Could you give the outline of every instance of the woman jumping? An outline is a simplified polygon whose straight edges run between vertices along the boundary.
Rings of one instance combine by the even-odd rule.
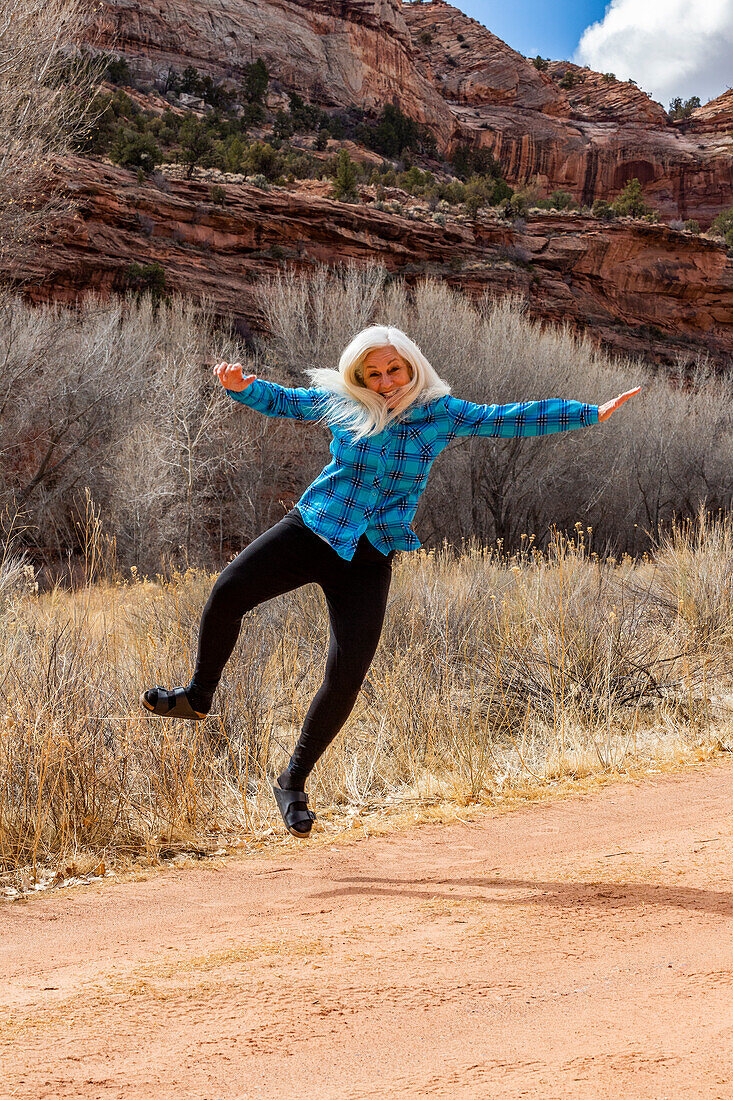
[[[272,785],[285,826],[295,837],[308,837],[315,819],[304,790],[308,775],[351,713],[378,644],[385,612],[395,550],[413,550],[421,546],[410,526],[434,459],[454,438],[468,436],[508,437],[545,435],[603,422],[640,388],[629,391],[599,407],[561,398],[504,405],[482,405],[455,398],[414,342],[397,328],[374,325],[360,332],[343,352],[337,370],[322,368],[307,371],[314,388],[286,388],[243,373],[241,364],[220,363],[213,370],[230,397],[265,415],[326,423],[332,433],[331,460],[294,506],[277,524],[250,543],[220,574],[202,613],[195,670],[188,686],[168,690],[157,686],[142,693],[141,704],[158,716],[201,720],[206,717],[223,670],[238,637],[243,616],[260,603],[313,581],[323,588],[329,612],[330,638],[324,681],[310,705],[289,764]]]

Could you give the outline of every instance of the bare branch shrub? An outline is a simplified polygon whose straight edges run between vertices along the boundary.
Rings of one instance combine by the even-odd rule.
[[[382,306],[387,270],[375,264],[360,267],[353,264],[334,270],[322,264],[310,277],[288,270],[262,282],[257,288],[257,298],[268,335],[259,345],[263,366],[273,366],[291,380],[302,379],[304,370],[313,366],[336,366],[344,348],[356,332],[371,324]]]
[[[68,151],[71,143],[85,128],[95,88],[101,76],[101,64],[77,46],[87,21],[88,5],[84,0],[4,0],[0,14],[0,133],[3,139],[0,154],[0,260],[18,266],[25,246],[34,232],[48,223],[50,217],[66,207],[47,188],[54,158]]]
[[[640,382],[644,392],[601,428],[538,439],[457,441],[437,461],[416,518],[416,530],[427,546],[475,537],[484,542],[500,540],[505,549],[519,548],[523,535],[533,534],[537,544],[548,545],[554,528],[573,533],[576,521],[592,527],[595,547],[636,554],[648,547],[656,532],[676,519],[694,516],[702,504],[713,509],[729,507],[733,499],[733,382],[700,371],[693,379],[671,378],[633,361],[610,357],[566,329],[544,327],[528,321],[520,301],[507,298],[497,302],[486,298],[477,304],[439,280],[424,280],[411,291],[402,281],[387,282],[381,269],[347,268],[340,272],[321,270],[312,276],[280,275],[261,290],[260,302],[270,333],[260,348],[264,365],[277,364],[278,380],[302,385],[302,368],[315,362],[335,366],[343,347],[358,329],[369,323],[395,324],[413,337],[456,395],[485,404],[565,396],[597,404]]]
[[[413,336],[456,395],[487,404],[561,395],[598,403],[640,382],[644,391],[603,426],[534,440],[456,440],[436,462],[414,524],[427,547],[475,539],[515,551],[532,535],[536,546],[549,547],[556,529],[573,535],[577,521],[591,530],[590,543],[599,552],[640,554],[675,522],[732,506],[733,496],[733,381],[698,370],[696,377],[670,377],[629,361],[610,358],[569,332],[529,323],[517,301],[474,302],[442,283],[427,280],[411,290],[399,281],[386,282],[382,269],[353,267],[301,277],[288,272],[260,287],[260,306],[271,330],[247,350],[204,309],[176,300],[155,306],[150,300],[87,304],[75,312],[59,307],[32,308],[10,295],[0,298],[0,506],[21,511],[36,534],[36,549],[59,559],[78,546],[74,522],[80,492],[89,487],[107,533],[116,538],[119,560],[153,573],[163,564],[219,564],[283,515],[328,459],[328,433],[322,426],[265,418],[226,398],[210,371],[217,359],[239,360],[258,375],[289,385],[304,385],[303,369],[314,364],[335,366],[344,346],[359,328],[376,321],[397,325]]]
[[[244,358],[247,353],[215,325],[206,310],[177,300],[155,307],[150,299],[102,304],[89,298],[76,312],[59,307],[31,307],[7,292],[0,300],[0,506],[25,518],[26,544],[34,547],[36,561],[63,560],[68,552],[80,553],[77,522],[80,497],[87,488],[100,511],[106,532],[115,538],[119,560],[153,572],[164,563],[203,563],[237,551],[285,512],[286,501],[299,495],[302,478],[314,476],[322,463],[320,457],[306,458],[315,441],[304,438],[301,425],[268,420],[228,400],[212,377],[211,366],[217,358]]]

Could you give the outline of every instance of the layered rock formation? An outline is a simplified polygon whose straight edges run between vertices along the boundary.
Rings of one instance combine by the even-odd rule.
[[[260,56],[281,85],[324,107],[379,111],[386,102],[396,101],[405,113],[434,129],[441,150],[450,152],[460,140],[489,149],[500,163],[509,182],[516,186],[535,180],[545,190],[566,189],[582,204],[615,197],[631,178],[640,178],[649,200],[666,220],[696,218],[705,228],[721,210],[733,204],[733,137],[730,93],[697,112],[690,126],[671,126],[662,107],[633,84],[563,62],[551,62],[543,72],[477,22],[443,0],[414,3],[384,0],[179,0],[102,0],[93,34],[97,42],[123,53],[137,74],[150,78],[188,66],[237,83],[246,64]]]
[[[669,123],[663,109],[635,85],[564,62],[551,62],[544,72],[444,0],[407,4],[402,8],[412,34],[419,63],[437,90],[446,98],[460,126],[453,141],[461,139],[489,149],[501,165],[509,182],[516,185],[535,180],[544,190],[567,189],[580,203],[591,204],[597,198],[614,199],[632,177],[641,180],[648,200],[666,220],[695,218],[706,228],[721,210],[733,205],[733,134],[730,130],[730,102],[724,103],[706,115],[695,133]]]
[[[550,61],[546,71],[552,81],[562,88],[567,99],[569,118],[589,122],[612,122],[618,124],[637,124],[665,128],[667,124],[667,115],[663,107],[630,81],[620,81],[611,73],[602,74],[564,61]]]
[[[412,37],[417,67],[426,74],[440,94],[453,105],[514,107],[556,116],[567,116],[569,102],[550,78],[541,73],[529,62],[486,28],[449,4],[438,2],[405,4],[403,9]]]
[[[228,179],[226,206],[212,204],[210,182],[167,179],[136,184],[132,173],[93,161],[70,161],[66,183],[77,203],[76,218],[56,226],[46,248],[32,257],[27,290],[35,299],[73,300],[90,289],[104,293],[123,289],[129,264],[161,263],[171,290],[210,299],[219,311],[258,325],[252,283],[284,262],[300,268],[318,262],[376,259],[409,279],[432,273],[472,293],[520,293],[535,317],[575,325],[611,348],[670,363],[678,356],[709,355],[722,366],[733,354],[733,262],[717,244],[659,226],[625,222],[606,225],[581,216],[534,216],[514,226],[496,217],[447,216],[446,225],[329,200],[327,183],[303,182],[297,190],[261,190]],[[721,210],[733,206],[733,91],[725,94],[678,123],[670,124],[663,109],[633,84],[558,61],[538,68],[476,22],[442,0],[408,4],[394,0],[191,0],[100,0],[95,39],[125,56],[134,72],[149,79],[189,65],[237,85],[248,62],[264,58],[282,102],[284,88],[326,108],[377,111],[396,101],[405,113],[433,128],[443,153],[465,142],[491,150],[512,185],[535,181],[548,192],[563,188],[583,203],[614,198],[631,177],[642,181],[646,198],[667,220],[696,218],[705,228]]]
[[[487,215],[474,221],[449,217],[445,226],[375,210],[368,205],[339,203],[322,195],[329,185],[310,181],[299,194],[276,187],[266,192],[244,183],[227,185],[226,205],[211,203],[211,182],[164,178],[138,185],[132,172],[78,159],[67,164],[64,176],[77,207],[74,220],[57,226],[46,248],[37,253],[24,273],[32,298],[71,301],[88,290],[104,293],[123,289],[129,264],[160,263],[171,289],[196,298],[207,297],[219,312],[259,325],[252,287],[263,274],[276,271],[284,262],[303,269],[317,262],[377,260],[409,280],[426,275],[438,276],[470,293],[521,293],[534,317],[574,325],[611,348],[667,362],[706,353],[722,365],[733,355],[733,262],[717,244],[663,227],[628,222],[603,226],[593,219],[579,216],[532,216],[523,228]]]
[[[697,109],[693,111],[689,122],[682,124],[683,128],[696,133],[715,133],[722,136],[733,134],[733,89],[728,89],[726,92]]]
[[[398,0],[179,0],[102,0],[90,32],[94,41],[124,55],[134,72],[147,79],[164,76],[172,66],[179,71],[190,65],[217,78],[240,82],[246,64],[262,57],[271,73],[287,88],[324,107],[357,107],[377,112],[394,98],[406,114],[430,126],[444,145],[449,140],[455,125],[450,108],[413,63],[410,35]]]

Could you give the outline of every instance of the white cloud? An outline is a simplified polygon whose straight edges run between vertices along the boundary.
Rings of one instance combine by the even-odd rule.
[[[643,88],[666,106],[672,97],[699,95],[703,103],[723,92],[733,84],[733,0],[611,0],[603,19],[587,28],[581,38],[575,57],[576,62],[602,72],[612,71],[621,79],[633,78]]]

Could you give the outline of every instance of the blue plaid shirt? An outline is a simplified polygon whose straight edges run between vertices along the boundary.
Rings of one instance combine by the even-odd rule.
[[[355,442],[347,428],[329,424],[333,437],[330,447],[332,459],[296,503],[306,525],[328,542],[342,558],[351,561],[362,533],[384,555],[393,549],[414,550],[422,545],[410,526],[434,459],[455,437],[482,436],[497,438],[545,435],[598,423],[598,407],[562,398],[502,405],[480,405],[448,395],[423,403],[415,403],[383,431]],[[287,388],[258,378],[241,392],[227,391],[232,398],[265,415],[310,421],[328,418],[328,391],[314,388]]]

